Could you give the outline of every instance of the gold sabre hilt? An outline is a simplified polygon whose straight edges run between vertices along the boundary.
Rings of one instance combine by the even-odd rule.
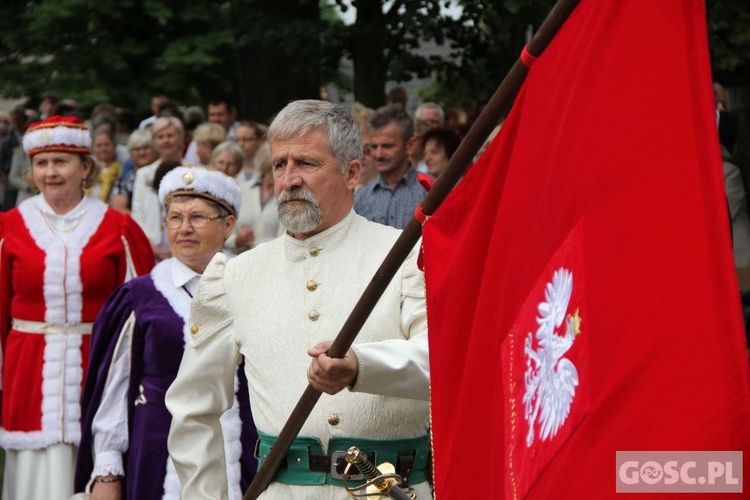
[[[355,497],[368,496],[382,496],[386,495],[392,498],[402,500],[412,500],[416,498],[415,494],[409,495],[398,487],[404,480],[395,471],[393,465],[386,463],[380,465],[386,470],[382,473],[369,459],[365,453],[360,450],[355,446],[351,446],[346,452],[345,459],[348,464],[347,469],[352,465],[355,465],[359,471],[367,480],[366,484],[357,488],[350,488],[344,485],[351,496]],[[366,488],[366,493],[358,495],[352,492]],[[343,479],[346,481],[346,471]]]
[[[355,465],[362,475],[376,487],[381,492],[385,490],[389,487],[388,481],[382,477],[380,472],[370,461],[365,453],[359,450],[356,446],[352,446],[346,451],[345,460],[350,464]]]

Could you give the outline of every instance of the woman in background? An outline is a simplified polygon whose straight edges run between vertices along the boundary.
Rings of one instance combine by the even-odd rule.
[[[93,134],[93,150],[94,156],[99,165],[100,172],[92,188],[90,193],[100,198],[106,204],[109,200],[112,188],[119,177],[122,170],[122,164],[116,159],[116,145],[114,137],[111,133],[104,131],[98,131]]]
[[[210,166],[230,177],[237,178],[242,168],[245,157],[242,149],[238,144],[233,141],[227,141],[218,145],[212,152],[210,160]],[[236,180],[240,183],[240,178]]]
[[[225,129],[219,124],[210,122],[199,125],[195,130],[193,134],[193,139],[196,144],[196,151],[200,161],[201,165],[208,166],[212,157],[212,153],[217,146],[227,140],[227,135]]]
[[[155,255],[158,260],[162,260],[171,256],[162,221],[163,216],[157,194],[153,187],[155,174],[163,161],[182,162],[184,130],[183,123],[176,117],[160,117],[153,123],[151,130],[156,148],[160,157],[154,162],[137,170],[133,189],[132,206],[132,217],[141,227],[151,243]]]
[[[241,121],[236,129],[234,139],[237,144],[241,147],[244,155],[243,165],[237,179],[239,183],[252,181],[256,171],[255,160],[255,156],[259,148],[265,141],[266,126],[260,123],[252,121]]]
[[[150,130],[136,130],[128,137],[127,146],[132,165],[131,169],[125,171],[125,167],[119,178],[113,187],[112,194],[110,200],[110,206],[115,209],[124,213],[130,213],[136,172],[140,168],[153,163],[159,158],[159,154],[156,148]]]
[[[258,170],[254,181],[240,184],[242,202],[235,229],[235,233],[228,243],[231,248],[236,254],[282,235],[286,229],[279,223],[273,188],[272,159],[269,145],[266,143],[256,152],[255,161]]]
[[[461,138],[455,131],[445,128],[434,128],[425,132],[422,138],[424,160],[427,166],[428,173],[437,178],[445,169],[461,142]]]

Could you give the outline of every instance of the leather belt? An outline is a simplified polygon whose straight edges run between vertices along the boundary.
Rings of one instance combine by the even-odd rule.
[[[328,484],[341,486],[343,482],[343,474],[348,464],[345,460],[346,450],[351,446],[356,446],[367,454],[371,463],[377,466],[384,462],[393,464],[398,474],[407,482],[417,484],[427,480],[426,468],[429,460],[429,434],[415,437],[389,440],[379,440],[360,438],[334,437],[330,438],[326,449],[331,450],[329,454],[325,454],[321,440],[314,437],[297,436],[291,445],[284,460],[274,476],[274,480],[283,484],[306,485]],[[277,438],[258,431],[259,439],[256,446],[256,456],[261,467]],[[354,466],[349,468],[347,480],[351,485],[362,484],[364,479]]]
[[[13,318],[11,328],[21,333],[36,334],[80,335],[90,334],[93,328],[93,323],[67,323],[57,324],[25,320]]]
[[[344,473],[346,469],[347,463],[344,457],[345,452],[334,452],[334,455],[323,455],[309,454],[309,470],[313,472],[328,473],[337,479],[342,479]],[[359,476],[359,470],[353,464],[349,470],[349,476]],[[372,460],[372,455],[367,456]],[[361,480],[361,477],[356,478]]]
[[[331,455],[321,455],[309,454],[309,471],[314,472],[327,473],[336,479],[342,480],[348,464],[345,458],[346,452],[344,451],[335,452]],[[396,474],[400,475],[404,480],[403,486],[409,486],[408,480],[414,468],[414,454],[397,454],[397,464],[394,464]],[[348,475],[348,479],[354,481],[359,481],[365,479],[356,466],[352,464],[349,468]],[[371,453],[366,453],[371,463],[375,463],[375,454]],[[285,461],[281,466],[286,466]]]

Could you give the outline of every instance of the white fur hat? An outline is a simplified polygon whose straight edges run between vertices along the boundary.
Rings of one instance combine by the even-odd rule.
[[[91,138],[85,124],[75,117],[53,116],[42,121],[37,122],[30,125],[23,137],[23,149],[32,159],[37,153],[48,152],[62,152],[90,155]]]
[[[187,165],[174,168],[166,174],[160,183],[158,193],[159,201],[163,206],[171,197],[181,195],[194,196],[210,200],[220,204],[236,217],[239,211],[241,195],[239,186],[234,179],[217,170],[194,165]]]

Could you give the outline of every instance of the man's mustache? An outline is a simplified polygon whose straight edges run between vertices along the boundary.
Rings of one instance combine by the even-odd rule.
[[[299,200],[306,201],[313,204],[317,204],[317,202],[313,195],[307,189],[301,188],[293,188],[295,189],[286,190],[282,191],[278,199],[277,200],[277,204],[280,205],[286,202],[291,201]]]

